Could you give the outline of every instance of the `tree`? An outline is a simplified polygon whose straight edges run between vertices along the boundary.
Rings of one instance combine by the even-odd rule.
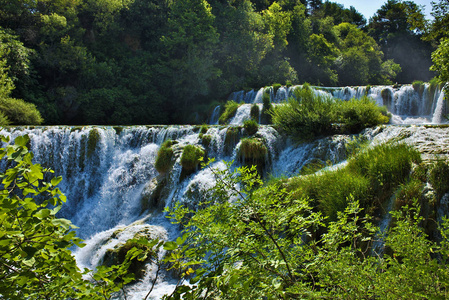
[[[432,2],[432,10],[431,14],[434,18],[429,27],[424,37],[425,40],[433,41],[435,43],[439,43],[440,39],[445,37],[449,37],[449,5],[448,1],[442,0],[438,2]]]
[[[368,34],[374,38],[379,44],[387,60],[392,59],[401,66],[402,72],[398,74],[396,81],[403,83],[409,83],[415,80],[420,80],[427,81],[434,75],[427,69],[431,66],[430,55],[432,49],[430,43],[422,41],[421,37],[424,32],[426,23],[422,8],[411,1],[388,0],[376,13],[370,20],[368,27]]]

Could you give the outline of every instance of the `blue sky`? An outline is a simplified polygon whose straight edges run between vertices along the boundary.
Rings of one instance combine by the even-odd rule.
[[[344,5],[345,8],[350,8],[348,7],[353,6],[357,11],[363,14],[368,21],[370,17],[372,17],[376,12],[383,4],[387,2],[386,0],[334,0],[330,2],[336,2]],[[416,0],[412,1],[419,5],[426,5],[424,10],[427,19],[430,19],[431,17],[430,13],[432,8],[431,5],[431,0]],[[438,2],[437,0],[433,1]]]

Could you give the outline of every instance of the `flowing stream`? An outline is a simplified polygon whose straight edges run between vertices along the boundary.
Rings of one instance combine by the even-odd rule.
[[[86,241],[87,247],[73,251],[80,267],[94,268],[101,263],[107,250],[142,232],[154,238],[173,239],[179,234],[179,228],[173,225],[166,219],[163,208],[173,206],[176,201],[193,208],[203,200],[214,183],[214,178],[209,168],[199,170],[188,176],[183,175],[180,157],[183,147],[190,144],[204,148],[208,156],[216,159],[212,167],[225,168],[223,161],[235,161],[234,166],[240,166],[242,159],[239,153],[241,139],[247,135],[242,127],[230,126],[209,126],[206,133],[200,134],[200,126],[153,126],[107,127],[90,126],[78,127],[59,126],[55,127],[15,127],[1,129],[0,134],[14,138],[20,135],[28,134],[30,138],[30,147],[35,156],[35,161],[54,170],[56,175],[64,177],[60,187],[68,199],[59,216],[70,219],[79,228],[76,233]],[[346,146],[352,136],[341,135],[329,137],[309,143],[297,144],[282,136],[272,126],[260,126],[256,135],[269,150],[264,163],[264,173],[289,177],[299,173],[306,164],[318,162],[336,164],[346,160]],[[425,153],[432,155],[432,150],[446,153],[449,146],[449,137],[445,128],[425,128],[421,126],[389,126],[365,131],[364,135],[375,144],[400,137],[406,142],[416,145]],[[418,97],[407,86],[397,90],[388,88],[395,102],[388,103],[388,107],[406,124],[408,118],[432,120],[439,123],[442,119],[434,114],[445,112],[441,92],[436,90],[434,96]],[[163,177],[155,168],[157,153],[162,143],[169,139],[178,141],[175,149],[176,161],[170,172]],[[148,291],[148,283],[155,275],[154,266],[148,265],[144,278],[129,288],[130,293],[127,299],[142,299]],[[158,300],[164,293],[171,293],[177,281],[168,274],[161,274],[151,297]],[[366,94],[366,90],[349,88],[347,89],[320,91],[327,93],[340,93],[338,97]],[[237,94],[248,102],[261,103],[261,90],[255,92]],[[282,88],[276,93],[271,92],[273,101],[279,101],[291,94],[291,90]],[[240,124],[248,110],[242,110],[231,123]],[[380,88],[370,88],[370,95],[377,100]],[[203,146],[202,137],[210,135],[210,142]],[[408,104],[401,100],[404,95],[411,98]],[[412,111],[417,113],[412,117]]]

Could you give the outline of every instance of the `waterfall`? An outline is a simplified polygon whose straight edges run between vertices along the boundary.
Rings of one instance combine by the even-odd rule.
[[[211,116],[209,124],[212,125],[218,125],[219,121],[221,106],[219,105],[215,107]]]
[[[399,87],[387,86],[373,86],[367,87],[363,86],[353,87],[323,87],[311,86],[315,94],[321,96],[329,96],[346,101],[354,98],[359,99],[365,96],[372,98],[380,106],[386,106],[388,110],[392,115],[391,123],[396,124],[439,124],[447,122],[442,116],[446,113],[447,106],[443,100],[444,94],[441,88],[436,88],[432,96],[431,91],[430,84],[427,83],[415,89],[412,85],[403,85]],[[229,99],[237,102],[254,103],[262,103],[262,97],[265,91],[269,94],[271,102],[275,104],[281,103],[289,98],[294,96],[294,90],[300,86],[285,87],[281,86],[275,94],[273,87],[261,88],[256,92],[252,90],[246,93],[242,91],[232,93]],[[250,108],[246,107],[242,107],[237,113],[238,117],[232,120],[232,125],[241,125],[244,120],[249,119]]]

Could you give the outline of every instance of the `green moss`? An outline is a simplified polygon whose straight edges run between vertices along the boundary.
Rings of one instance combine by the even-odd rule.
[[[230,100],[225,105],[225,109],[221,116],[219,118],[219,124],[226,124],[229,120],[231,118],[235,116],[236,112],[240,105],[234,101]]]
[[[383,88],[385,89],[382,89],[381,94],[383,101],[384,105],[389,106],[391,106],[392,102],[392,95],[391,91],[387,88]]]
[[[243,138],[241,141],[239,151],[239,156],[243,163],[247,165],[256,165],[260,172],[265,164],[265,162],[268,152],[267,148],[261,139],[257,138]]]
[[[265,91],[262,97],[263,103],[263,105],[261,115],[261,123],[264,124],[271,124],[272,122],[271,116],[270,113],[273,107],[271,103],[269,92]]]
[[[251,119],[258,121],[259,120],[260,112],[259,106],[257,104],[253,104],[251,107],[250,114]]]
[[[434,163],[429,172],[429,176],[428,180],[435,190],[438,199],[442,197],[445,193],[449,192],[449,165],[447,161],[439,160]]]
[[[420,96],[420,98],[423,94],[425,86],[423,81],[414,81],[412,84],[412,86],[414,89]]]
[[[285,84],[286,87],[288,88],[292,86],[293,85],[291,81],[289,80],[287,80]]]
[[[155,163],[155,167],[158,172],[162,174],[166,173],[170,170],[173,165],[173,160],[172,162],[173,154],[173,149],[170,147],[174,144],[172,140],[166,140],[161,146],[158,151],[157,156]]]
[[[238,142],[239,140],[240,134],[239,130],[240,131],[239,127],[235,126],[231,126],[227,129],[224,143],[225,145],[225,151],[232,151],[232,150]]]
[[[212,140],[212,135],[211,135],[206,134],[201,137],[201,141],[203,146],[208,147],[210,144]]]
[[[282,88],[282,85],[278,83],[275,83],[272,85],[274,93],[276,93],[281,86]]]
[[[87,156],[89,157],[94,153],[99,141],[100,141],[100,134],[98,130],[99,129],[94,128],[89,131],[89,133],[87,143]]]
[[[209,126],[205,124],[203,124],[200,129],[200,133],[202,134],[206,134],[209,128]]]
[[[183,150],[183,152],[181,158],[181,164],[183,168],[183,172],[184,171],[188,174],[194,172],[197,168],[201,160],[202,159],[203,159],[205,155],[205,151],[199,147],[194,145],[186,145]]]
[[[120,135],[124,128],[123,126],[117,126],[113,127],[113,128],[118,136],[119,135]]]
[[[252,119],[248,120],[245,120],[243,126],[245,130],[248,135],[254,135],[258,130],[259,126],[258,122]]]

